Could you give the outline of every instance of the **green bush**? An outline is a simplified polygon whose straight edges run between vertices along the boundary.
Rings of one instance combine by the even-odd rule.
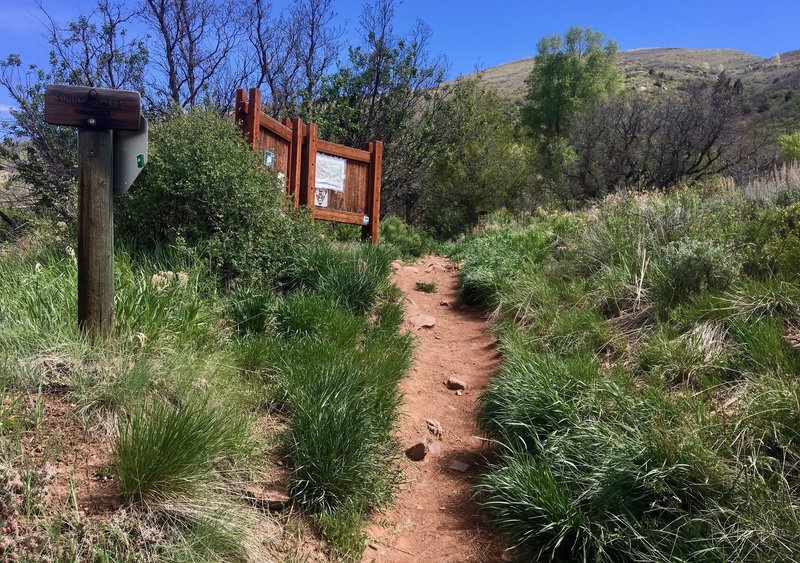
[[[435,253],[438,246],[434,240],[421,231],[405,223],[399,217],[387,217],[380,222],[380,239],[381,244],[389,245],[396,249],[402,258],[414,258],[429,254]]]
[[[291,208],[276,175],[258,166],[259,156],[248,147],[232,119],[220,116],[212,110],[194,109],[186,113],[176,112],[154,123],[150,133],[150,156],[148,164],[131,190],[126,207],[119,215],[122,232],[146,245],[166,244],[198,252],[204,257],[222,282],[242,279],[271,282],[283,273],[295,251],[314,236],[314,228],[304,214]]]
[[[668,307],[706,289],[714,291],[725,289],[738,278],[740,266],[731,250],[706,240],[684,239],[678,242],[670,244],[663,248],[656,265],[656,280],[654,284],[658,299],[663,306]]]
[[[794,203],[784,207],[774,207],[764,211],[757,226],[756,247],[759,251],[757,256],[776,274],[788,280],[800,276],[800,203]]]

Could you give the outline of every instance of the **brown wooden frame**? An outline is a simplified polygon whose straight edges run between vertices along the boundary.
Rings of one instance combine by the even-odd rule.
[[[286,192],[291,198],[295,206],[305,205],[310,207],[314,219],[361,225],[362,240],[370,240],[373,245],[378,243],[380,215],[380,196],[383,146],[379,140],[368,143],[364,150],[329,142],[318,138],[318,125],[313,123],[305,124],[300,118],[284,119],[283,124],[261,112],[260,90],[253,88],[248,92],[239,88],[236,93],[236,120],[249,144],[260,152],[268,149],[275,154],[274,169],[286,175]],[[317,153],[338,157],[346,160],[345,189],[343,193],[331,192],[329,196],[332,206],[325,208],[313,206],[314,199]]]

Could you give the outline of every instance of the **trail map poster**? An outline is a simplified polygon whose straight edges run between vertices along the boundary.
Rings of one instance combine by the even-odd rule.
[[[346,161],[347,160],[317,152],[316,169],[316,175],[315,188],[318,190],[332,190],[338,192],[344,192],[345,178]]]

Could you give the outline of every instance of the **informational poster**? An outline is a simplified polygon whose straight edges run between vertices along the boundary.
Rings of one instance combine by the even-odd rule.
[[[345,180],[346,161],[347,160],[317,152],[316,167],[316,174],[315,189],[332,190],[338,192],[344,192]]]
[[[317,188],[315,191],[314,204],[317,207],[327,208],[329,199],[329,190]]]
[[[263,154],[263,163],[264,167],[269,168],[273,168],[275,161],[275,155],[273,151],[265,150]]]

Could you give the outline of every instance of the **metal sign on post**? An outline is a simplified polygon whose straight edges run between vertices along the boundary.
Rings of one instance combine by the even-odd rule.
[[[147,162],[148,154],[148,125],[145,117],[141,116],[140,131],[128,131],[120,130],[114,132],[113,145],[114,170],[113,175],[113,194],[126,194],[133,182],[138,176]]]
[[[141,98],[139,92],[76,86],[48,85],[45,94],[45,121],[51,124],[78,128],[78,231],[78,325],[92,336],[109,336],[113,335],[114,315],[113,254],[113,206],[112,193],[125,193],[147,161],[147,123],[141,114]]]

